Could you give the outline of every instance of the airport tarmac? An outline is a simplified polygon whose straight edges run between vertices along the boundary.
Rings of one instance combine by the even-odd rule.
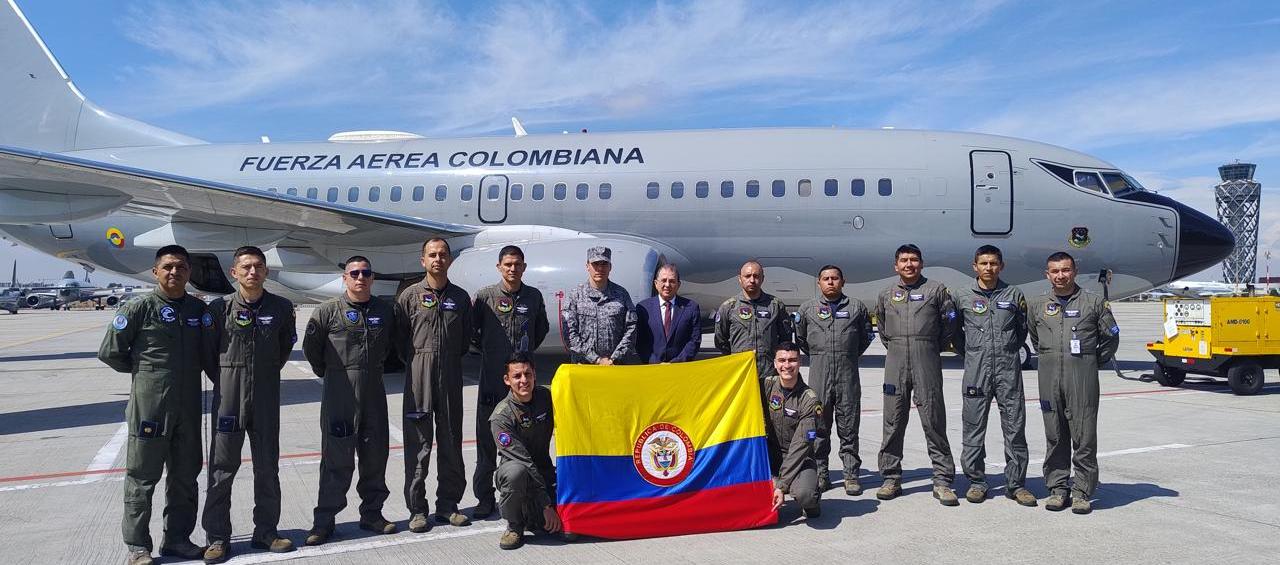
[[[997,411],[993,408],[987,437],[988,471],[995,496],[978,505],[962,500],[968,484],[957,468],[960,507],[941,507],[930,495],[930,465],[915,414],[906,439],[904,497],[891,501],[877,501],[876,453],[880,445],[883,348],[876,342],[863,358],[861,450],[865,494],[847,497],[839,485],[824,494],[822,517],[806,522],[792,500],[783,508],[779,525],[758,530],[629,541],[583,540],[570,544],[546,537],[531,537],[520,551],[501,551],[496,544],[505,524],[498,518],[463,527],[437,526],[426,534],[407,533],[399,427],[402,379],[399,374],[386,377],[387,400],[392,420],[392,453],[387,475],[391,495],[384,514],[401,526],[398,534],[377,537],[356,527],[358,501],[353,488],[333,542],[280,555],[250,549],[252,492],[250,463],[241,467],[233,504],[235,564],[288,560],[310,563],[382,562],[387,563],[613,563],[813,563],[835,560],[914,563],[1276,562],[1280,540],[1280,385],[1273,370],[1267,373],[1268,384],[1257,397],[1234,396],[1223,382],[1194,382],[1172,389],[1139,378],[1151,370],[1144,344],[1160,335],[1159,303],[1124,303],[1114,305],[1123,336],[1117,362],[1124,378],[1107,368],[1100,372],[1103,396],[1098,427],[1101,482],[1091,516],[1022,507],[1003,497],[1002,448]],[[120,563],[126,556],[120,533],[125,431],[122,423],[130,377],[112,371],[96,360],[96,350],[113,313],[24,311],[17,315],[0,314],[0,541],[0,563]],[[310,524],[317,489],[320,384],[296,349],[282,382],[282,533],[300,545]],[[1040,498],[1046,496],[1040,466],[1045,450],[1035,371],[1025,371],[1031,463],[1027,486]],[[948,433],[958,466],[960,450],[960,360],[945,358]],[[473,377],[466,386],[465,451],[469,473],[473,467],[475,386]],[[162,489],[158,489],[151,532],[160,541]],[[542,357],[539,368],[546,378],[558,359]],[[298,313],[300,331],[312,310],[307,306]],[[474,375],[476,358],[468,357],[468,375]],[[464,511],[474,505],[469,486]],[[199,528],[192,541],[205,541]]]

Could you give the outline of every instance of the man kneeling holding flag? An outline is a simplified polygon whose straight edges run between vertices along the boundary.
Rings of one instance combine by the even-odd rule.
[[[498,503],[502,517],[508,522],[508,527],[500,539],[501,549],[516,549],[522,545],[525,529],[542,529],[549,533],[560,532],[561,522],[554,503],[556,474],[549,453],[554,423],[551,393],[544,387],[536,386],[536,377],[532,361],[525,353],[516,353],[507,361],[504,382],[511,391],[495,408],[490,420],[491,432],[497,448],[499,465],[495,474],[495,482],[500,495]]]
[[[773,508],[777,509],[784,502],[784,493],[788,493],[799,502],[807,519],[820,516],[818,477],[814,459],[814,443],[816,436],[816,422],[822,408],[816,395],[799,376],[799,349],[793,342],[781,342],[775,350],[774,357],[775,374],[765,379],[762,388],[769,453],[770,466],[774,479]]]

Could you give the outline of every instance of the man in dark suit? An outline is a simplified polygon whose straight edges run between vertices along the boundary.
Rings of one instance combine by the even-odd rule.
[[[701,340],[701,316],[698,304],[677,294],[680,284],[678,269],[674,264],[666,264],[658,269],[654,283],[658,295],[641,301],[637,306],[637,350],[643,362],[650,364],[691,361],[696,356]]]

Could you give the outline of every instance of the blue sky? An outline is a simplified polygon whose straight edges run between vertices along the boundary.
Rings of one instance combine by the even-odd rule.
[[[1255,162],[1265,191],[1260,252],[1271,247],[1280,257],[1280,78],[1280,2],[1002,2],[577,2],[496,3],[397,1],[118,2],[91,0],[18,1],[31,22],[85,95],[112,111],[210,141],[315,140],[346,129],[397,129],[435,136],[505,133],[514,114],[532,131],[667,129],[773,126],[894,127],[978,131],[1028,138],[1081,150],[1114,163],[1150,187],[1212,214],[1216,166],[1236,159]],[[18,256],[31,276],[59,276],[67,264],[14,248],[0,249],[0,265]]]

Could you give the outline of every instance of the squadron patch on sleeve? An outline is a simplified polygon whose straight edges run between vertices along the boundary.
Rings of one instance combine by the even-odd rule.
[[[124,330],[128,324],[128,320],[126,316],[122,314],[117,314],[113,319],[112,323],[112,327],[117,331]]]
[[[506,432],[500,432],[497,436],[497,442],[504,447],[508,447],[512,444],[512,440],[511,435]]]

